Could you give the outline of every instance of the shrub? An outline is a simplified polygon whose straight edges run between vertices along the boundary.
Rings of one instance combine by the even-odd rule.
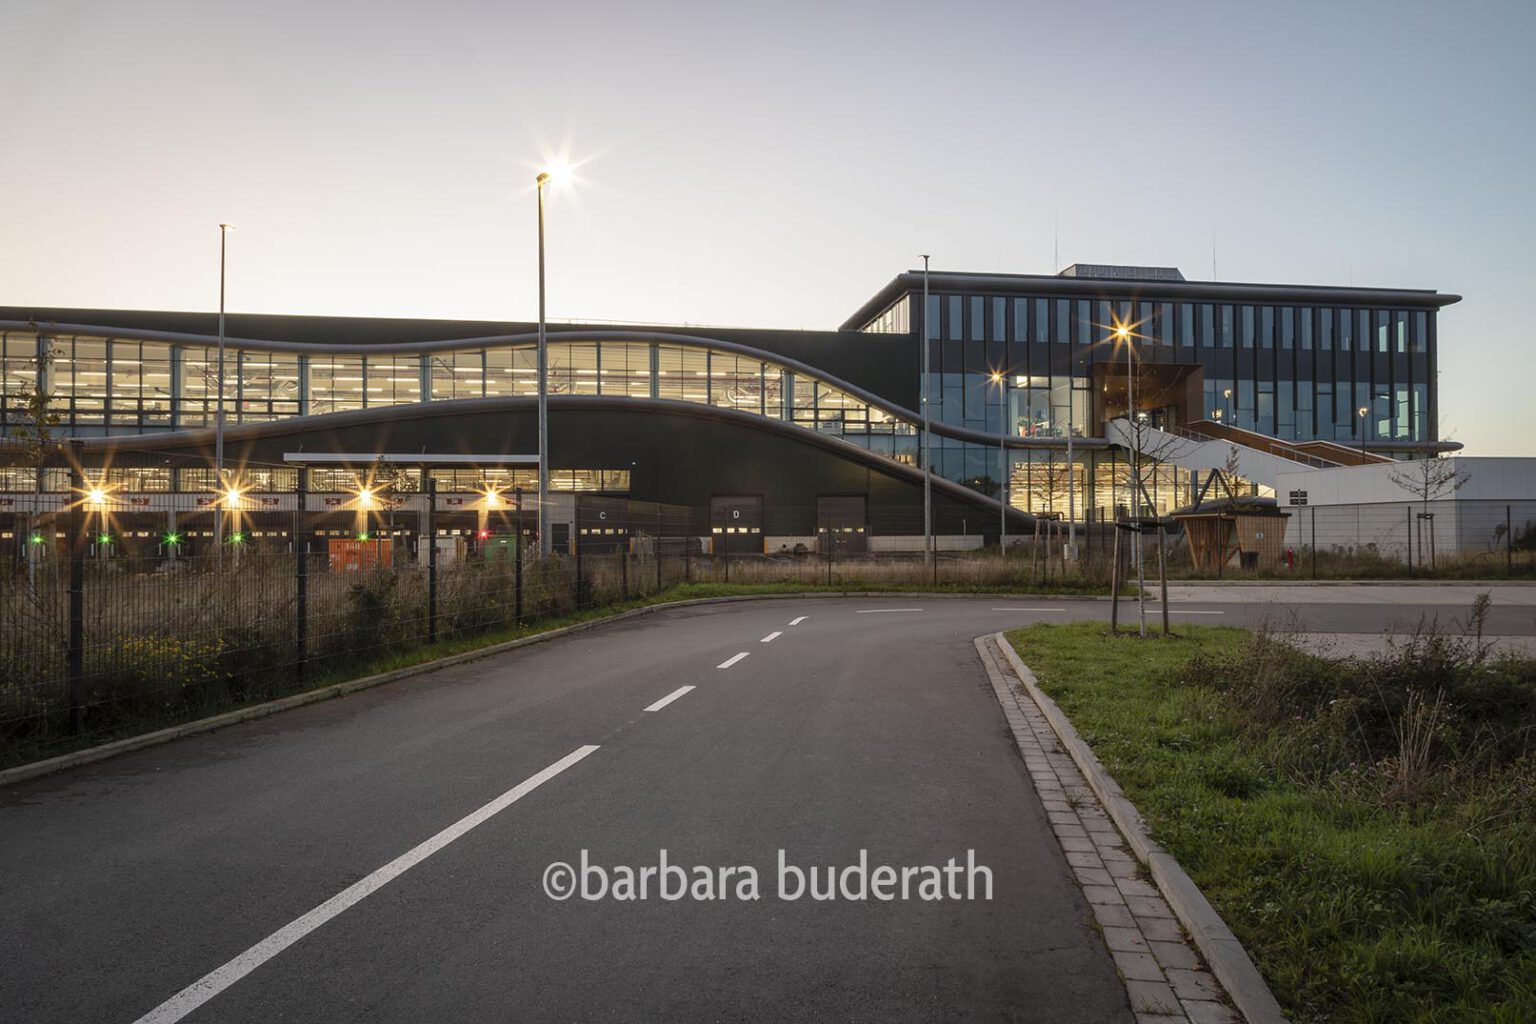
[[[102,653],[100,663],[87,667],[88,701],[93,706],[113,709],[119,714],[144,714],[216,698],[215,686],[229,678],[222,666],[223,639],[207,640],[194,637],[180,637],[162,634],[127,638],[119,641]]]

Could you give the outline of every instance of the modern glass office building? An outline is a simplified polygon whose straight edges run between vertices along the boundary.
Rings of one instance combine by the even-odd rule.
[[[1073,265],[1058,275],[899,274],[835,331],[716,330],[569,324],[550,327],[551,463],[556,487],[698,506],[721,494],[755,496],[767,505],[812,508],[825,499],[861,496],[874,506],[910,508],[921,503],[922,351],[928,350],[933,462],[942,516],[982,525],[1007,473],[1009,504],[1021,514],[1108,511],[1128,501],[1125,456],[1105,426],[1129,412],[1127,353],[1134,367],[1135,414],[1166,430],[1251,441],[1255,435],[1337,465],[1373,455],[1406,458],[1449,449],[1436,435],[1437,311],[1459,297],[1432,291],[1191,282],[1173,269]],[[0,432],[10,436],[30,421],[25,399],[41,380],[62,435],[80,438],[100,469],[145,492],[211,486],[209,471],[155,463],[154,452],[207,453],[221,384],[232,456],[271,466],[293,450],[531,452],[535,328],[528,324],[238,315],[228,317],[222,376],[212,315],[14,307],[0,310]],[[60,470],[38,472],[12,451],[0,451],[0,492],[61,488]],[[1169,464],[1155,473],[1151,489],[1160,512],[1186,505],[1197,483],[1190,472]],[[466,470],[442,470],[451,489]]]

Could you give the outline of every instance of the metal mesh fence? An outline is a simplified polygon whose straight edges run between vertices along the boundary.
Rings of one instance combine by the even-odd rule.
[[[876,589],[922,586],[986,589],[1101,587],[1110,580],[1117,509],[1092,508],[1076,526],[1043,517],[1008,531],[1006,559],[996,555],[997,521],[954,517],[936,523],[936,558],[925,560],[922,508],[867,504],[862,497],[828,498],[811,507],[762,506],[755,498],[721,499],[708,508],[685,508],[589,494],[553,494],[548,507],[551,556],[538,557],[538,503],[523,492],[439,493],[436,479],[423,472],[415,489],[358,486],[340,490],[338,477],[300,468],[242,465],[250,489],[186,488],[207,476],[206,462],[189,459],[185,467],[170,466],[180,489],[150,490],[121,466],[112,477],[67,468],[54,489],[5,494],[0,513],[0,760],[18,760],[61,742],[130,732],[304,689],[322,678],[361,673],[425,645],[488,634],[652,595],[684,583]],[[1301,574],[1400,574],[1408,568],[1519,573],[1536,570],[1536,504],[1452,503],[1292,510],[1286,522],[1287,568]],[[1188,556],[1176,529],[1164,538],[1171,568]],[[164,453],[140,453],[165,465]],[[1130,552],[1119,546],[1122,571]]]
[[[1437,572],[1469,575],[1518,575],[1536,572],[1536,502],[1511,502],[1456,500],[1359,505],[1290,507],[1285,542],[1300,570],[1326,575],[1343,570],[1367,571],[1374,568],[1384,572]]]
[[[942,536],[932,565],[923,557],[921,509],[871,510],[834,502],[810,508],[694,509],[585,494],[550,495],[551,556],[539,558],[537,500],[526,493],[440,493],[433,478],[418,490],[336,489],[336,479],[313,473],[327,489],[310,491],[311,470],[245,464],[244,480],[262,478],[262,488],[147,491],[74,468],[49,491],[7,494],[0,520],[0,759],[16,761],[62,742],[131,732],[301,690],[323,679],[385,666],[392,655],[653,595],[681,584],[828,585],[860,589],[912,585],[1007,587],[1065,577],[1066,524],[1045,521],[1035,531],[1010,535],[1010,559],[982,550],[981,531]],[[1076,538],[1085,560],[1070,571],[1084,580],[1102,529],[1079,525]],[[206,463],[189,459],[185,475],[206,474]]]

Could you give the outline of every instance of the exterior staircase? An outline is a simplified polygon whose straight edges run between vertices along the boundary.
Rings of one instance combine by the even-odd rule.
[[[1200,472],[1235,470],[1237,476],[1277,491],[1279,474],[1295,472],[1299,466],[1321,469],[1389,462],[1385,458],[1328,442],[1286,442],[1269,436],[1208,421],[1198,421],[1187,427],[1157,428],[1145,423],[1140,425],[1140,449],[1144,457]],[[1128,450],[1136,447],[1137,438],[1130,423],[1122,417],[1107,424],[1106,435],[1110,441]]]
[[[1265,435],[1211,420],[1200,420],[1189,423],[1187,430],[1192,433],[1219,440],[1227,440],[1235,444],[1287,458],[1294,458],[1310,465],[1307,459],[1317,459],[1330,466],[1352,466],[1389,463],[1391,459],[1356,448],[1322,440],[1287,442]]]

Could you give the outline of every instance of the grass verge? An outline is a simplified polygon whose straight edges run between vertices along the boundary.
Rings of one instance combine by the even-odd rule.
[[[1248,949],[1286,1010],[1296,1022],[1508,1022],[1536,1020],[1536,803],[1531,731],[1536,727],[1536,664],[1491,660],[1474,642],[1415,637],[1400,653],[1372,661],[1327,663],[1235,629],[1187,627],[1172,639],[1112,637],[1100,623],[1034,626],[1008,634],[1011,642],[1147,820],[1156,839],[1180,861]]]

